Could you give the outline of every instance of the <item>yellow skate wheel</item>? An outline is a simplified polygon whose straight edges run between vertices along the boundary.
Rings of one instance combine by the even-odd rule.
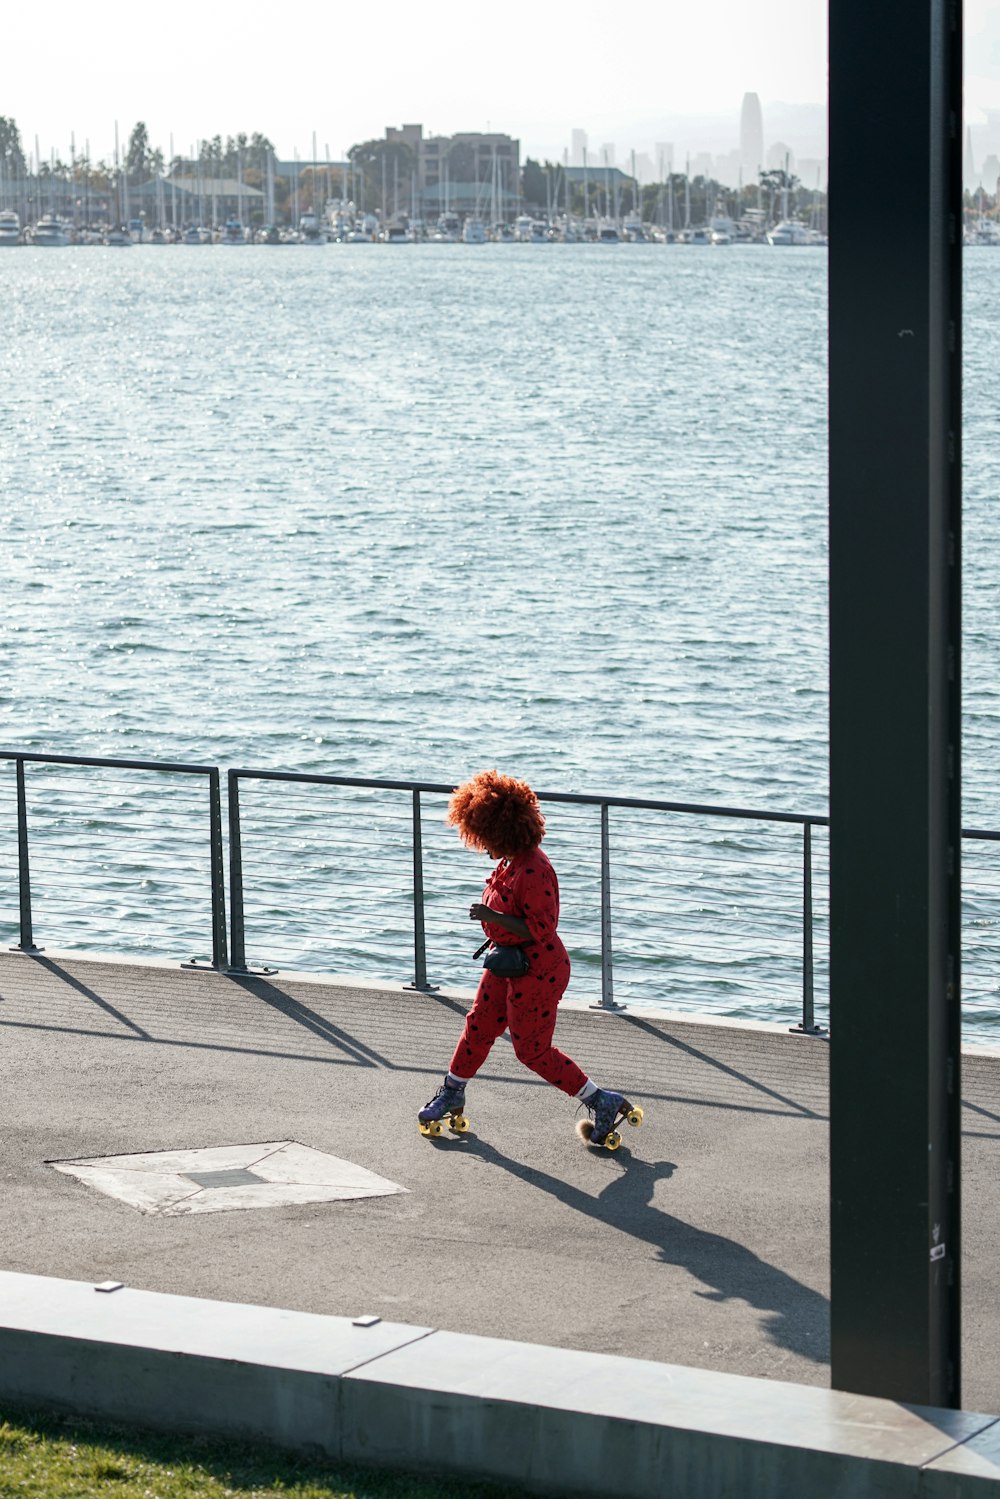
[[[455,1131],[460,1133],[468,1131],[470,1126],[468,1118],[463,1115],[457,1115],[451,1117],[451,1128]]]
[[[429,1133],[434,1137],[440,1136],[443,1132],[443,1126],[440,1120],[435,1120],[430,1123],[429,1128]]]
[[[617,1130],[612,1130],[607,1135],[604,1142],[606,1148],[613,1151],[618,1149],[622,1143],[621,1136]]]
[[[627,1115],[627,1121],[629,1125],[636,1127],[640,1126],[643,1122],[644,1112],[640,1106],[635,1106]]]
[[[426,1136],[430,1134],[430,1126],[422,1121],[418,1121],[418,1125],[419,1131],[422,1135]]]

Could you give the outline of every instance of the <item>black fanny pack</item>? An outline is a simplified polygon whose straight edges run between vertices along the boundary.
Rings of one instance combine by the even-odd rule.
[[[473,957],[478,958],[485,952],[483,967],[497,976],[513,979],[521,977],[529,971],[530,965],[528,957],[523,946],[512,944],[497,945],[488,940],[476,952]]]

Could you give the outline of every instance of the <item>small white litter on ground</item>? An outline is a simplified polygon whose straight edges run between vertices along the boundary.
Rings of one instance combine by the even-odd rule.
[[[292,1141],[271,1142],[49,1162],[56,1170],[145,1213],[169,1216],[347,1200],[403,1193],[407,1189],[353,1163]]]

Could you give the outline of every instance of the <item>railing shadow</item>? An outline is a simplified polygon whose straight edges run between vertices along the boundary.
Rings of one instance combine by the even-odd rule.
[[[356,1065],[367,1067],[382,1067],[396,1071],[396,1063],[333,1023],[325,1016],[262,977],[231,972],[227,976],[233,983],[280,1014],[291,1020],[330,1045],[345,1052]]]
[[[663,1044],[673,1048],[782,1104],[804,1118],[813,1119],[826,1119],[828,1115],[816,1111],[761,1082],[749,1075],[633,1014],[628,1014],[618,1017],[624,1023],[653,1037]]]
[[[434,1141],[439,1148],[460,1149],[477,1156],[580,1213],[653,1247],[661,1263],[679,1266],[708,1289],[693,1294],[714,1302],[743,1301],[763,1314],[762,1329],[775,1346],[820,1365],[829,1363],[829,1307],[827,1298],[731,1238],[697,1227],[652,1204],[656,1182],[670,1179],[678,1168],[672,1161],[647,1162],[635,1156],[624,1144],[615,1154],[614,1163],[621,1168],[612,1181],[595,1197],[559,1178],[508,1157],[491,1144],[475,1136],[465,1136],[459,1141]]]
[[[130,1031],[138,1039],[149,1041],[154,1039],[147,1030],[132,1021],[129,1017],[55,961],[38,953],[32,953],[29,960],[48,972],[91,1002]]]

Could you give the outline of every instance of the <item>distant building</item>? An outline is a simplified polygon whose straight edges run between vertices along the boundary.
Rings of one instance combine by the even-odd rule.
[[[664,181],[674,171],[674,142],[656,142],[654,148],[656,166],[657,180]]]
[[[245,215],[252,212],[264,199],[264,193],[234,178],[212,176],[207,171],[202,175],[181,175],[165,178],[162,184],[148,183],[140,189],[129,189],[129,200],[141,195],[145,200],[173,202],[175,189],[178,209],[203,221],[216,223],[231,215]]]
[[[606,179],[609,187],[613,189],[633,182],[631,176],[617,167],[606,168],[602,165],[589,164],[585,166],[573,166],[557,169],[560,173],[564,171],[570,183],[582,183],[586,181],[602,188]]]
[[[634,166],[635,176],[641,185],[656,183],[662,180],[656,164],[648,152],[639,152],[634,154]]]
[[[797,169],[797,174],[803,186],[811,190],[825,191],[827,178],[828,166],[826,159],[804,157],[799,159]]]
[[[781,141],[777,141],[768,148],[766,155],[766,165],[769,170],[786,170],[786,162],[788,173],[794,173],[796,169],[795,157],[794,153],[788,145]]]
[[[744,95],[741,108],[740,127],[740,155],[745,181],[756,180],[764,160],[764,141],[762,112],[759,97],[755,92],[749,92]]]
[[[572,166],[582,166],[584,162],[584,156],[587,150],[588,142],[587,131],[577,128],[572,130],[570,152]]]
[[[386,127],[386,142],[404,144],[414,153],[417,190],[422,214],[427,217],[449,210],[465,213],[497,211],[506,216],[517,206],[520,194],[520,168],[519,141],[503,133],[464,132],[448,136],[425,136],[421,124],[405,124],[401,127]]]
[[[693,179],[699,177],[710,179],[714,177],[715,171],[715,157],[710,152],[698,152],[689,161],[689,176]]]
[[[274,176],[289,179],[295,175],[300,175],[305,171],[314,171],[318,174],[328,172],[339,181],[343,172],[350,171],[350,163],[345,161],[279,160],[274,161]]]
[[[752,181],[756,178],[747,178],[743,172],[741,151],[736,149],[715,158],[714,175],[716,181],[725,186],[732,187],[737,187],[741,181]]]
[[[993,196],[998,190],[998,179],[1000,179],[1000,158],[994,153],[990,153],[984,160],[980,175],[982,185],[986,192]]]
[[[966,132],[963,174],[965,188],[973,188],[978,185],[973,151],[971,127],[967,126]]]
[[[600,151],[599,160],[599,165],[611,167],[615,166],[615,153],[616,149],[615,144],[612,142],[602,144]]]

